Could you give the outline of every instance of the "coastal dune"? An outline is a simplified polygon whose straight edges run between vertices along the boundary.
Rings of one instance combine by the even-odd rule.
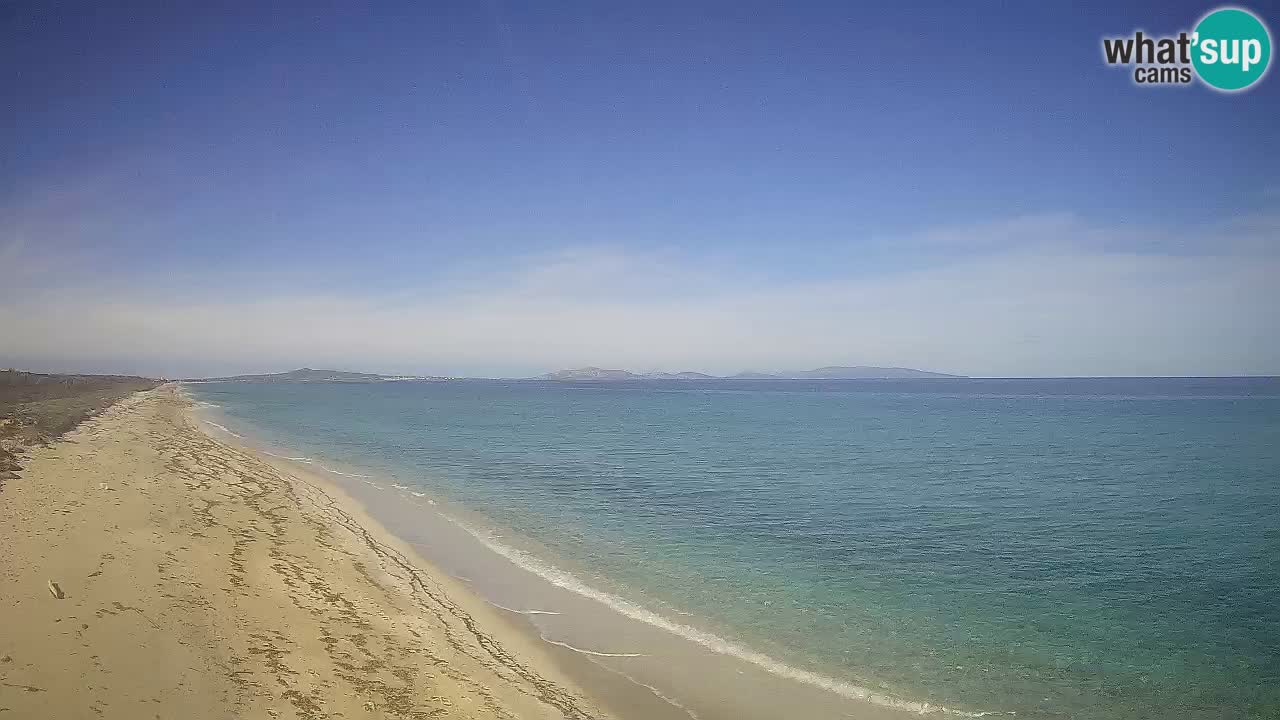
[[[171,385],[126,398],[51,445],[31,450],[21,476],[7,483],[0,500],[0,718],[601,718],[608,714],[579,692],[542,649],[500,614],[384,532],[334,487],[315,477],[285,471],[202,433],[187,415],[186,402]]]

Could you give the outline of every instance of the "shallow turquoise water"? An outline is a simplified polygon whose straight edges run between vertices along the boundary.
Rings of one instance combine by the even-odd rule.
[[[905,698],[1046,718],[1272,718],[1280,716],[1280,379],[1081,379],[694,383],[675,382],[601,386],[521,382],[342,384],[205,384],[188,386],[197,398],[220,405],[228,424],[305,455],[425,487],[538,544],[553,560],[587,572],[589,581],[723,634],[799,666],[877,686]]]

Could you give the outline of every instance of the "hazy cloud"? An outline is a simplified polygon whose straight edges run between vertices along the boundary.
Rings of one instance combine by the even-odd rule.
[[[573,249],[500,268],[455,272],[448,282],[410,292],[367,290],[285,292],[258,286],[220,293],[211,282],[199,290],[163,295],[138,282],[94,290],[50,284],[8,300],[0,310],[1,360],[177,375],[327,365],[363,369],[458,374],[521,374],[584,364],[650,369],[695,369],[715,372],[837,364],[898,365],[982,375],[1177,374],[1280,373],[1280,335],[1275,310],[1280,304],[1277,218],[1263,214],[1197,229],[1182,244],[1196,252],[1150,253],[1132,240],[1172,230],[1090,227],[1070,215],[1045,216],[925,235],[929,243],[958,242],[985,250],[913,270],[812,281],[766,281],[676,255],[639,254],[609,247]],[[5,258],[23,251],[12,243],[0,250]]]

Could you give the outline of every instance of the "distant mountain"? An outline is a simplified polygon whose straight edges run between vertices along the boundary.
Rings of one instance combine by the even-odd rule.
[[[749,371],[726,377],[691,371],[635,373],[627,370],[590,367],[560,370],[532,378],[539,380],[562,381],[614,382],[656,380],[696,380],[703,381],[726,380],[841,379],[883,379],[964,377],[904,368],[891,368],[864,366],[846,367],[830,366],[811,370],[770,373]],[[346,371],[303,368],[287,372],[189,379],[184,382],[245,382],[278,383],[331,382],[352,383],[374,383],[410,380],[447,380],[452,378],[433,376],[396,376]]]
[[[704,380],[721,379],[708,374],[690,371],[672,373],[666,372],[634,373],[626,370],[610,369],[604,369],[596,367],[586,367],[582,368],[561,370],[539,376],[534,379],[562,381],[607,381],[656,380]]]
[[[834,366],[829,366],[812,370],[788,372],[783,377],[799,379],[873,379],[932,378],[963,377],[963,376],[896,367],[855,366],[850,367]]]
[[[603,369],[596,367],[585,367],[583,368],[560,370],[539,376],[534,379],[560,381],[611,381],[644,380],[645,376],[624,370]]]
[[[659,372],[645,373],[642,377],[646,379],[668,379],[691,380],[699,380],[722,379],[708,374],[691,371],[684,371],[675,373]]]
[[[672,373],[665,372],[635,373],[626,370],[591,367],[561,370],[539,376],[534,379],[558,381],[595,381],[604,382],[658,380],[718,380],[735,379],[739,380],[766,379],[780,380],[785,379],[895,379],[918,378],[954,378],[963,376],[896,367],[852,366],[853,367],[830,366],[811,370],[787,371],[775,373],[753,372],[744,372],[728,377],[715,376],[703,373],[688,371]]]
[[[326,382],[371,383],[407,380],[441,380],[446,378],[417,376],[392,376],[344,371],[302,368],[292,371],[279,373],[242,375],[235,376],[199,379],[194,381],[217,382]]]

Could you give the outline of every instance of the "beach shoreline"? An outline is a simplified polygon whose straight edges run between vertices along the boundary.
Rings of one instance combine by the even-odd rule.
[[[188,387],[206,431],[297,462],[341,487],[390,533],[494,606],[585,690],[626,720],[659,716],[633,712],[616,685],[674,715],[702,720],[914,717],[1153,718],[1176,714],[1225,714],[1269,705],[1265,642],[1230,634],[1248,619],[1248,594],[1221,602],[1222,619],[1180,614],[1179,604],[1128,592],[1135,577],[1223,581],[1259,570],[1252,559],[1267,547],[1265,507],[1274,507],[1274,448],[1264,443],[1278,396],[1274,384],[1154,380],[981,385],[968,394],[925,393],[913,382],[887,395],[883,384],[809,385],[789,393],[720,393],[686,385],[626,392],[470,381],[379,386],[229,383]],[[1206,476],[1240,489],[1190,515],[1206,526],[1241,517],[1243,537],[1230,541],[1171,528],[1160,519],[1183,498],[1204,491]],[[1192,540],[1184,552],[1166,553],[1157,572],[1136,560],[1163,542]],[[1205,654],[1192,666],[1170,667],[1192,647]],[[1229,560],[1216,575],[1192,561]],[[1217,476],[1200,475],[1206,457],[1216,457]],[[978,415],[989,419],[981,432],[965,424]],[[1087,510],[1099,519],[1081,526],[1077,516]],[[1192,584],[1174,597],[1196,597]],[[1018,448],[1005,458],[990,448]]]
[[[895,707],[859,688],[796,668],[606,594],[548,576],[427,500],[417,502],[366,475],[334,469],[287,452],[273,453],[255,437],[172,384],[126,398],[50,446],[33,450],[26,470],[0,504],[0,541],[12,549],[0,565],[12,595],[0,598],[0,613],[21,620],[21,631],[0,639],[0,704],[20,717],[96,715],[134,717],[158,708],[192,717],[344,717],[601,718],[624,720],[763,720],[780,717],[855,717],[867,720],[960,714],[934,705]],[[57,581],[67,597],[52,598],[44,584]],[[122,673],[111,658],[127,658]]]
[[[601,709],[600,719],[612,717],[618,720],[687,720],[700,718],[656,689],[601,666],[587,658],[601,654],[546,639],[529,620],[531,615],[556,614],[537,610],[514,609],[488,599],[469,584],[475,579],[450,572],[425,556],[422,543],[409,542],[401,536],[409,533],[390,531],[382,520],[372,514],[366,500],[356,498],[351,488],[343,487],[338,476],[383,490],[388,486],[371,480],[369,476],[313,464],[312,459],[266,451],[255,437],[246,437],[215,421],[202,416],[201,404],[178,386],[177,391],[185,403],[185,416],[191,426],[214,441],[251,455],[291,479],[321,493],[373,542],[390,549],[417,572],[424,573],[445,588],[446,593],[473,617],[480,618],[479,624],[503,642],[523,647],[529,655],[537,655],[537,668],[560,675],[559,681],[585,695]]]
[[[262,457],[206,435],[188,415],[188,404],[171,385],[129,396],[50,446],[33,449],[20,478],[10,483],[0,503],[0,543],[7,547],[0,569],[7,589],[0,601],[7,628],[0,638],[0,708],[16,717],[233,717],[311,718],[350,717],[599,718],[610,714],[579,691],[541,647],[513,629],[511,621],[397,541],[335,486],[322,478],[264,463]]]
[[[215,405],[192,398],[191,419],[205,431],[280,470],[320,485],[422,566],[448,579],[471,599],[499,612],[507,627],[549,655],[570,680],[621,720],[762,720],[792,716],[888,720],[912,717],[978,717],[1000,713],[966,710],[902,699],[893,694],[784,663],[726,636],[687,624],[677,615],[661,615],[629,599],[585,584],[575,574],[545,561],[555,555],[525,548],[527,537],[514,542],[508,530],[442,496],[424,494],[375,474],[367,467],[304,456],[297,448],[264,442],[259,428],[245,428]]]

